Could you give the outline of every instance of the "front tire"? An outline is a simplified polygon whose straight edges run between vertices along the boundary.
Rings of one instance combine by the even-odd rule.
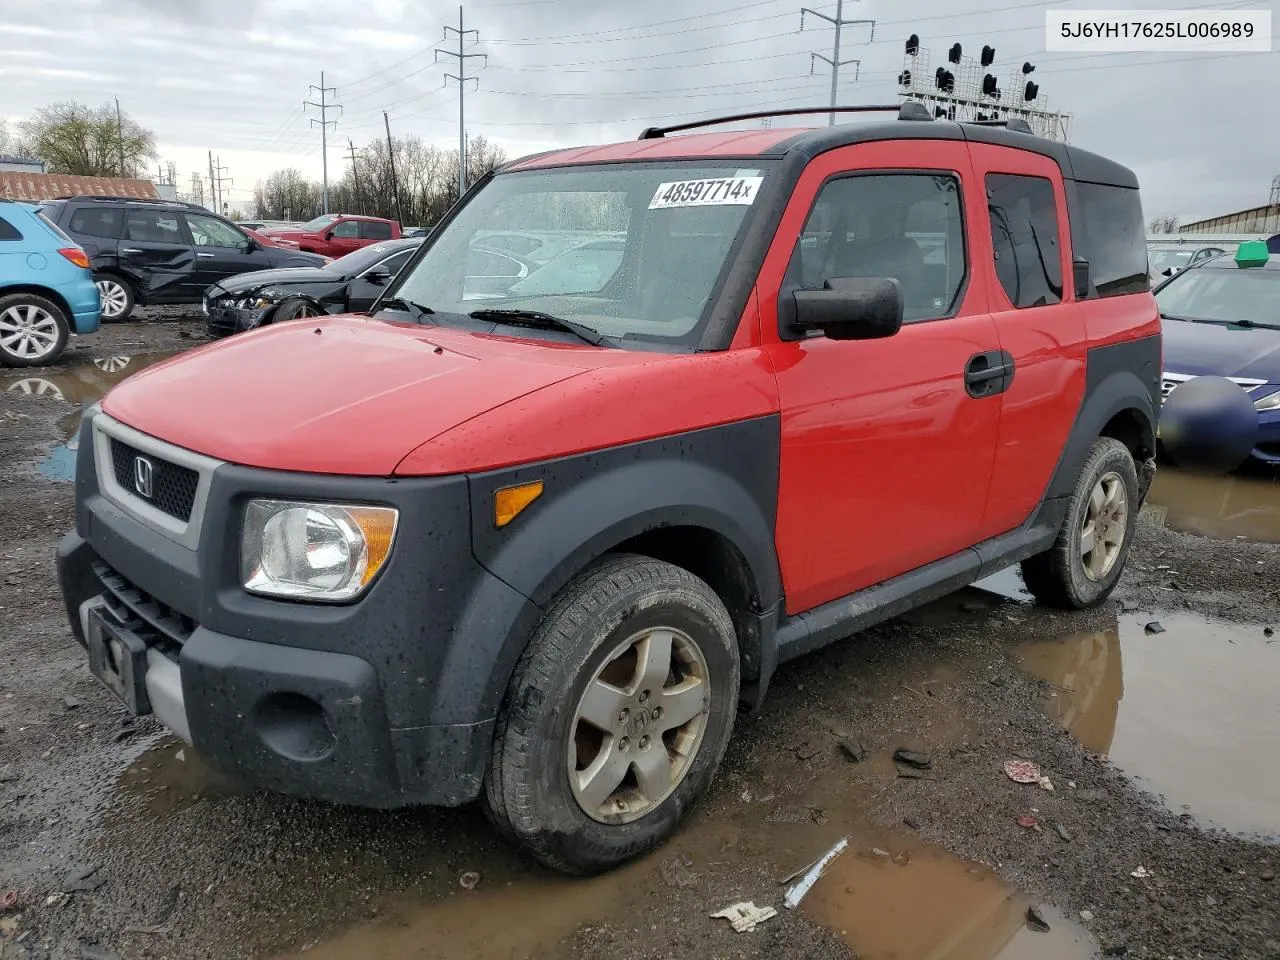
[[[100,273],[94,275],[94,281],[99,291],[101,302],[101,322],[124,322],[132,313],[136,304],[136,295],[130,283],[122,278],[112,274]]]
[[[264,315],[257,325],[264,326],[268,324],[318,316],[320,312],[308,301],[298,298],[293,298],[284,301],[272,310],[269,315]]]
[[[662,844],[711,783],[729,741],[737,709],[741,671],[733,624],[722,602],[706,583],[679,567],[640,556],[616,554],[588,569],[565,588],[533,635],[511,679],[499,718],[486,779],[485,806],[494,826],[545,866],[569,874],[592,874],[613,868]]]
[[[62,353],[69,337],[70,327],[66,314],[54,303],[43,297],[27,293],[18,293],[0,297],[0,365],[15,367],[33,367],[53,363]]]
[[[1110,596],[1120,578],[1130,550],[1140,504],[1137,470],[1132,454],[1119,440],[1103,437],[1095,442],[1071,497],[1059,536],[1051,549],[1021,563],[1025,585],[1040,603],[1064,609],[1084,609],[1098,606]]]

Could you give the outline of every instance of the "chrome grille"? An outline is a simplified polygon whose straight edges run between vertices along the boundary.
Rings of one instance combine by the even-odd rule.
[[[1190,380],[1195,379],[1195,375],[1172,373],[1167,371],[1162,375],[1161,388],[1161,402],[1163,403],[1177,386]],[[1246,393],[1250,393],[1266,383],[1267,381],[1259,379],[1235,377],[1228,377],[1227,379],[1241,387]]]

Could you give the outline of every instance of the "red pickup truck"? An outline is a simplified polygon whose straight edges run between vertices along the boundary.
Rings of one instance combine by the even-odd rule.
[[[334,214],[326,214],[310,221],[299,228],[292,229],[286,228],[265,229],[260,232],[275,240],[293,241],[304,251],[337,258],[373,243],[400,238],[402,234],[399,222],[374,217]]]

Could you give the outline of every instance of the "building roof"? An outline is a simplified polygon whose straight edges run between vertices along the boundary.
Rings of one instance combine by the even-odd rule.
[[[158,198],[155,186],[150,180],[126,178],[77,176],[60,174],[44,174],[20,171],[0,171],[0,197],[33,202],[43,202],[61,197],[83,195],[106,196],[137,199]]]

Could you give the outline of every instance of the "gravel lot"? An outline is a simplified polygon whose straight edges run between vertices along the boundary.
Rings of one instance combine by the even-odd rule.
[[[606,877],[571,882],[533,869],[495,839],[476,810],[371,812],[250,793],[216,776],[148,719],[134,723],[92,678],[65,624],[52,565],[53,545],[72,522],[72,486],[41,471],[101,382],[132,372],[120,359],[188,349],[202,343],[200,318],[169,310],[77,340],[57,368],[0,374],[0,531],[0,782],[0,898],[14,890],[15,907],[0,910],[0,958],[252,958],[276,956],[484,958],[944,958],[959,960],[1073,957],[1280,958],[1280,805],[1270,807],[1269,840],[1210,828],[1175,795],[1161,801],[1050,719],[1084,696],[1081,679],[1054,684],[1023,671],[1028,649],[1074,636],[1119,636],[1128,665],[1150,622],[1168,619],[1170,637],[1197,630],[1223,637],[1222,667],[1248,656],[1249,674],[1280,677],[1280,643],[1267,644],[1263,628],[1280,628],[1280,545],[1175,532],[1145,514],[1125,580],[1107,607],[1079,615],[1047,613],[1011,596],[972,589],[784,667],[761,716],[741,721],[715,789],[671,843],[648,859]],[[1267,790],[1280,749],[1277,704],[1241,700],[1238,716],[1209,717],[1199,739],[1164,743],[1157,723],[1150,755],[1182,757],[1188,767],[1221,752],[1235,773],[1209,791]],[[780,880],[847,835],[850,847],[797,910],[784,909]],[[776,907],[779,914],[747,934],[709,915],[741,900]],[[1016,757],[1033,760],[1055,788],[1014,783],[1002,768]],[[1125,673],[1118,724],[1139,708],[1144,677]],[[1264,747],[1242,750],[1228,720],[1262,733]],[[898,747],[928,753],[929,769],[894,766]],[[1031,931],[1023,917],[1034,904],[1050,923],[1049,933]],[[1273,496],[1267,509],[1280,513],[1280,485],[1263,478]],[[1166,760],[1149,780],[1179,774]],[[867,752],[853,763],[841,743]],[[1200,678],[1183,676],[1193,701]]]

